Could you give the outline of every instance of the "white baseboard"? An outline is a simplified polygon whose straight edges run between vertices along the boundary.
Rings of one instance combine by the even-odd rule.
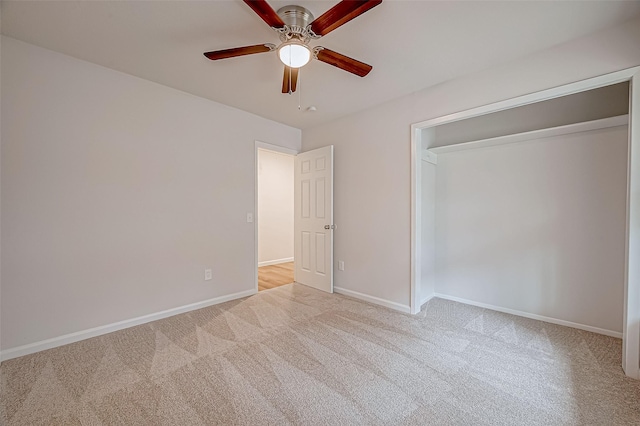
[[[286,258],[273,260],[269,261],[258,262],[258,267],[274,265],[284,263],[292,262],[294,261],[294,257],[289,257],[291,258]]]
[[[637,380],[640,379],[640,368],[639,368],[634,371],[624,371],[626,376],[630,377]]]
[[[435,293],[433,297],[449,300],[465,304],[514,315],[550,323],[570,327],[608,336],[618,338],[622,338],[622,333],[591,326],[558,319],[506,308],[478,302],[453,296],[437,293]]]
[[[432,294],[426,297],[421,300],[418,308],[421,309],[422,307],[422,306],[435,297],[435,296],[436,295]]]
[[[410,306],[401,304],[396,302],[388,301],[388,300],[372,296],[361,293],[343,288],[337,287],[334,286],[334,291],[341,294],[365,301],[382,306],[405,313],[410,313]]]
[[[256,293],[255,289],[244,291],[214,298],[199,302],[174,308],[159,312],[113,323],[56,337],[25,345],[7,349],[0,352],[0,361],[3,361],[14,358],[61,346],[94,337],[120,330],[154,321],[186,312],[245,297],[250,296]]]

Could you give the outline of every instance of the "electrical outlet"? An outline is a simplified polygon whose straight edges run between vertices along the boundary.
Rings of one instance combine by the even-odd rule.
[[[205,281],[208,280],[212,280],[212,270],[210,269],[205,269],[205,275],[204,277]]]
[[[247,213],[247,221],[248,223],[252,223],[253,221],[253,213]]]
[[[345,270],[344,261],[339,261],[338,263],[339,269],[340,271],[344,271]]]

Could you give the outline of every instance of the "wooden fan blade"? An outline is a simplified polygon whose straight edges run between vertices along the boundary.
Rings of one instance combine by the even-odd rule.
[[[233,48],[208,52],[203,53],[208,59],[215,60],[223,59],[240,56],[254,54],[259,53],[263,53],[275,50],[275,45],[271,44],[262,44],[258,45],[248,46],[243,47]]]
[[[299,68],[292,68],[285,65],[284,72],[282,89],[282,93],[292,93],[296,91],[298,78]],[[291,87],[289,86],[291,82]]]
[[[366,76],[371,71],[373,67],[369,65],[325,48],[320,48],[317,52],[317,59],[321,61],[362,77]]]
[[[349,21],[357,17],[380,4],[383,0],[343,0],[337,4],[319,17],[314,20],[311,24],[311,28],[316,35],[323,36],[334,30]]]
[[[277,28],[281,28],[285,25],[281,18],[277,14],[265,0],[244,0],[245,3],[257,14],[271,27]]]

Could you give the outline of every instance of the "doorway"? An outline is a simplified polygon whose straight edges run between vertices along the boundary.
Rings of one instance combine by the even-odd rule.
[[[336,227],[333,221],[333,177],[334,149],[333,144],[301,153],[295,150],[257,141],[255,145],[255,211],[247,215],[247,222],[254,222],[255,248],[255,292],[279,287],[294,282],[333,294],[333,240]]]
[[[256,207],[258,291],[263,291],[289,284],[294,283],[294,167],[295,153],[285,152],[281,149],[276,150],[272,147],[261,146],[256,148],[256,188],[257,196]]]

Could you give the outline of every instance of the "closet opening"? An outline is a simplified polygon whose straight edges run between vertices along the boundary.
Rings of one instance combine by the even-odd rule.
[[[412,268],[411,307],[414,314],[432,297],[444,298],[522,316],[590,331],[623,339],[623,367],[627,375],[640,379],[640,271],[636,270],[640,263],[640,91],[632,83],[640,84],[639,67],[419,123],[412,126]]]

